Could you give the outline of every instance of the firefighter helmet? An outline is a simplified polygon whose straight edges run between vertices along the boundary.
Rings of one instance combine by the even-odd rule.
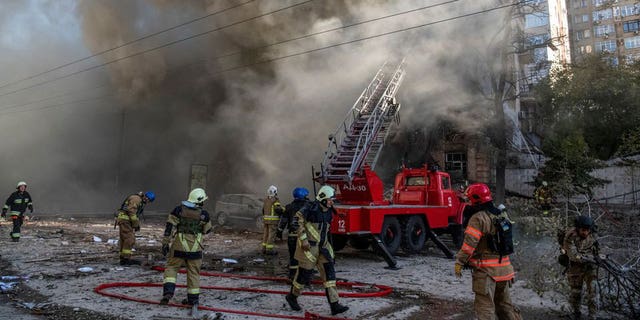
[[[208,199],[208,198],[205,192],[206,191],[201,188],[194,188],[189,194],[188,200],[187,201],[195,204],[202,203],[206,200]]]
[[[17,189],[21,186],[25,186],[26,188],[27,184],[27,183],[23,181],[19,181],[21,182],[18,182],[16,187]]]
[[[594,224],[593,219],[589,217],[584,215],[581,215],[576,217],[575,222],[575,227],[578,228],[582,228],[592,230],[594,226]]]
[[[465,192],[465,194],[473,206],[474,205],[485,203],[493,200],[492,197],[491,192],[489,188],[486,184],[482,183],[475,183],[468,186]]]
[[[309,193],[309,191],[305,188],[301,187],[297,187],[293,190],[292,194],[294,199],[303,199],[307,197]]]
[[[156,197],[154,192],[152,191],[148,191],[144,193],[144,195],[147,199],[148,197],[149,202],[153,202],[155,200],[155,196]]]
[[[331,199],[333,198],[335,194],[335,190],[331,186],[325,185],[320,188],[316,197],[317,200],[320,201]]]
[[[267,193],[269,197],[275,197],[277,194],[277,187],[273,185],[272,185],[268,188]]]
[[[548,185],[547,181],[542,181],[542,186],[547,187]]]

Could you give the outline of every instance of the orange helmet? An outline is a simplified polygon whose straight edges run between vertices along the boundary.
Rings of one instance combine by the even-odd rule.
[[[475,183],[468,186],[465,192],[465,194],[473,206],[474,205],[485,203],[493,200],[492,197],[491,192],[489,188],[486,184],[480,183]]]

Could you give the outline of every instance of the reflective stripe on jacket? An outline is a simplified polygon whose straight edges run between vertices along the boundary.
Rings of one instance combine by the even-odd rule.
[[[462,247],[456,256],[456,263],[463,265],[469,265],[475,269],[484,271],[496,281],[504,281],[513,280],[515,273],[513,267],[510,262],[509,256],[500,257],[498,253],[491,250],[488,244],[489,238],[497,233],[490,214],[485,211],[479,211],[472,216],[464,233],[464,241]]]

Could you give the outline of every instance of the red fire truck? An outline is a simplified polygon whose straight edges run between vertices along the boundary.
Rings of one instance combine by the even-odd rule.
[[[375,172],[374,168],[386,137],[398,121],[400,105],[394,98],[404,75],[405,65],[403,60],[393,71],[387,63],[382,67],[348,113],[344,121],[329,138],[329,145],[319,171],[315,172],[314,180],[319,183],[331,185],[336,189],[337,215],[333,220],[331,231],[335,250],[341,250],[347,243],[358,249],[365,249],[372,245],[385,259],[392,269],[397,265],[393,256],[401,247],[407,253],[421,252],[428,237],[450,258],[454,254],[438,239],[437,234],[447,232],[452,234],[454,243],[461,241],[463,212],[465,205],[457,191],[453,189],[449,174],[438,170],[437,166],[416,168],[403,168],[396,176],[392,196],[385,200],[383,182]]]

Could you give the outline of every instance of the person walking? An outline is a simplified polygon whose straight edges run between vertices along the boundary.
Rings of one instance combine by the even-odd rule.
[[[267,189],[267,198],[264,198],[262,212],[263,210],[263,227],[262,254],[273,255],[277,254],[275,247],[275,241],[277,234],[277,230],[280,218],[284,211],[277,195],[277,187],[272,185]]]
[[[569,264],[566,274],[570,288],[569,302],[572,308],[574,319],[581,319],[581,303],[583,296],[583,287],[586,292],[586,302],[588,307],[589,319],[595,319],[597,311],[596,294],[595,286],[597,278],[597,267],[596,258],[600,255],[598,243],[593,233],[595,226],[593,221],[589,216],[580,215],[575,220],[574,227],[567,230],[562,245],[563,252],[565,252],[569,259]]]
[[[119,247],[120,265],[139,265],[141,262],[131,258],[133,246],[135,245],[135,232],[139,231],[140,229],[139,215],[141,215],[147,203],[153,202],[155,199],[155,193],[151,191],[141,192],[129,196],[125,199],[116,213],[116,225],[119,229]]]
[[[494,220],[502,212],[492,204],[493,199],[489,188],[486,184],[476,183],[470,185],[465,192],[475,211],[471,216],[465,229],[462,247],[457,254],[454,271],[459,279],[462,275],[462,269],[466,266],[473,269],[472,278],[472,289],[475,294],[474,309],[477,319],[482,320],[517,320],[521,319],[519,311],[512,303],[509,292],[509,288],[514,280],[514,270],[508,255],[503,256],[499,253],[494,239],[498,231]]]
[[[298,262],[295,258],[296,245],[298,240],[297,233],[299,227],[298,220],[295,214],[310,202],[307,197],[309,192],[306,188],[298,187],[293,190],[292,193],[294,200],[285,206],[284,213],[279,222],[277,236],[282,240],[283,231],[287,229],[288,233],[287,241],[289,256],[289,280],[293,281],[293,279],[298,269]]]
[[[339,303],[339,297],[336,285],[335,260],[333,249],[329,240],[332,217],[335,212],[333,206],[333,198],[336,191],[330,186],[325,185],[319,189],[316,199],[296,213],[298,221],[298,228],[297,232],[298,238],[295,256],[299,263],[299,267],[290,288],[290,293],[286,295],[285,300],[294,311],[300,311],[301,307],[297,301],[303,287],[310,282],[314,267],[318,269],[330,307],[332,316],[346,311],[350,308]]]
[[[32,214],[33,212],[33,200],[30,194],[26,191],[27,187],[27,183],[23,181],[18,182],[16,187],[17,191],[14,192],[8,197],[2,210],[2,218],[6,218],[7,211],[10,210],[10,214],[13,225],[12,231],[10,232],[10,236],[13,242],[19,242],[21,235],[21,226],[23,225],[24,215],[28,208]]]
[[[184,265],[187,271],[187,298],[183,300],[181,304],[192,305],[191,316],[197,318],[198,314],[200,287],[200,272],[203,256],[203,235],[208,234],[212,229],[209,213],[203,209],[203,204],[208,198],[204,189],[196,188],[190,192],[187,200],[182,202],[179,206],[175,207],[168,217],[162,242],[162,254],[168,257],[163,279],[163,293],[160,305],[166,305],[174,295],[175,291],[178,270]]]

